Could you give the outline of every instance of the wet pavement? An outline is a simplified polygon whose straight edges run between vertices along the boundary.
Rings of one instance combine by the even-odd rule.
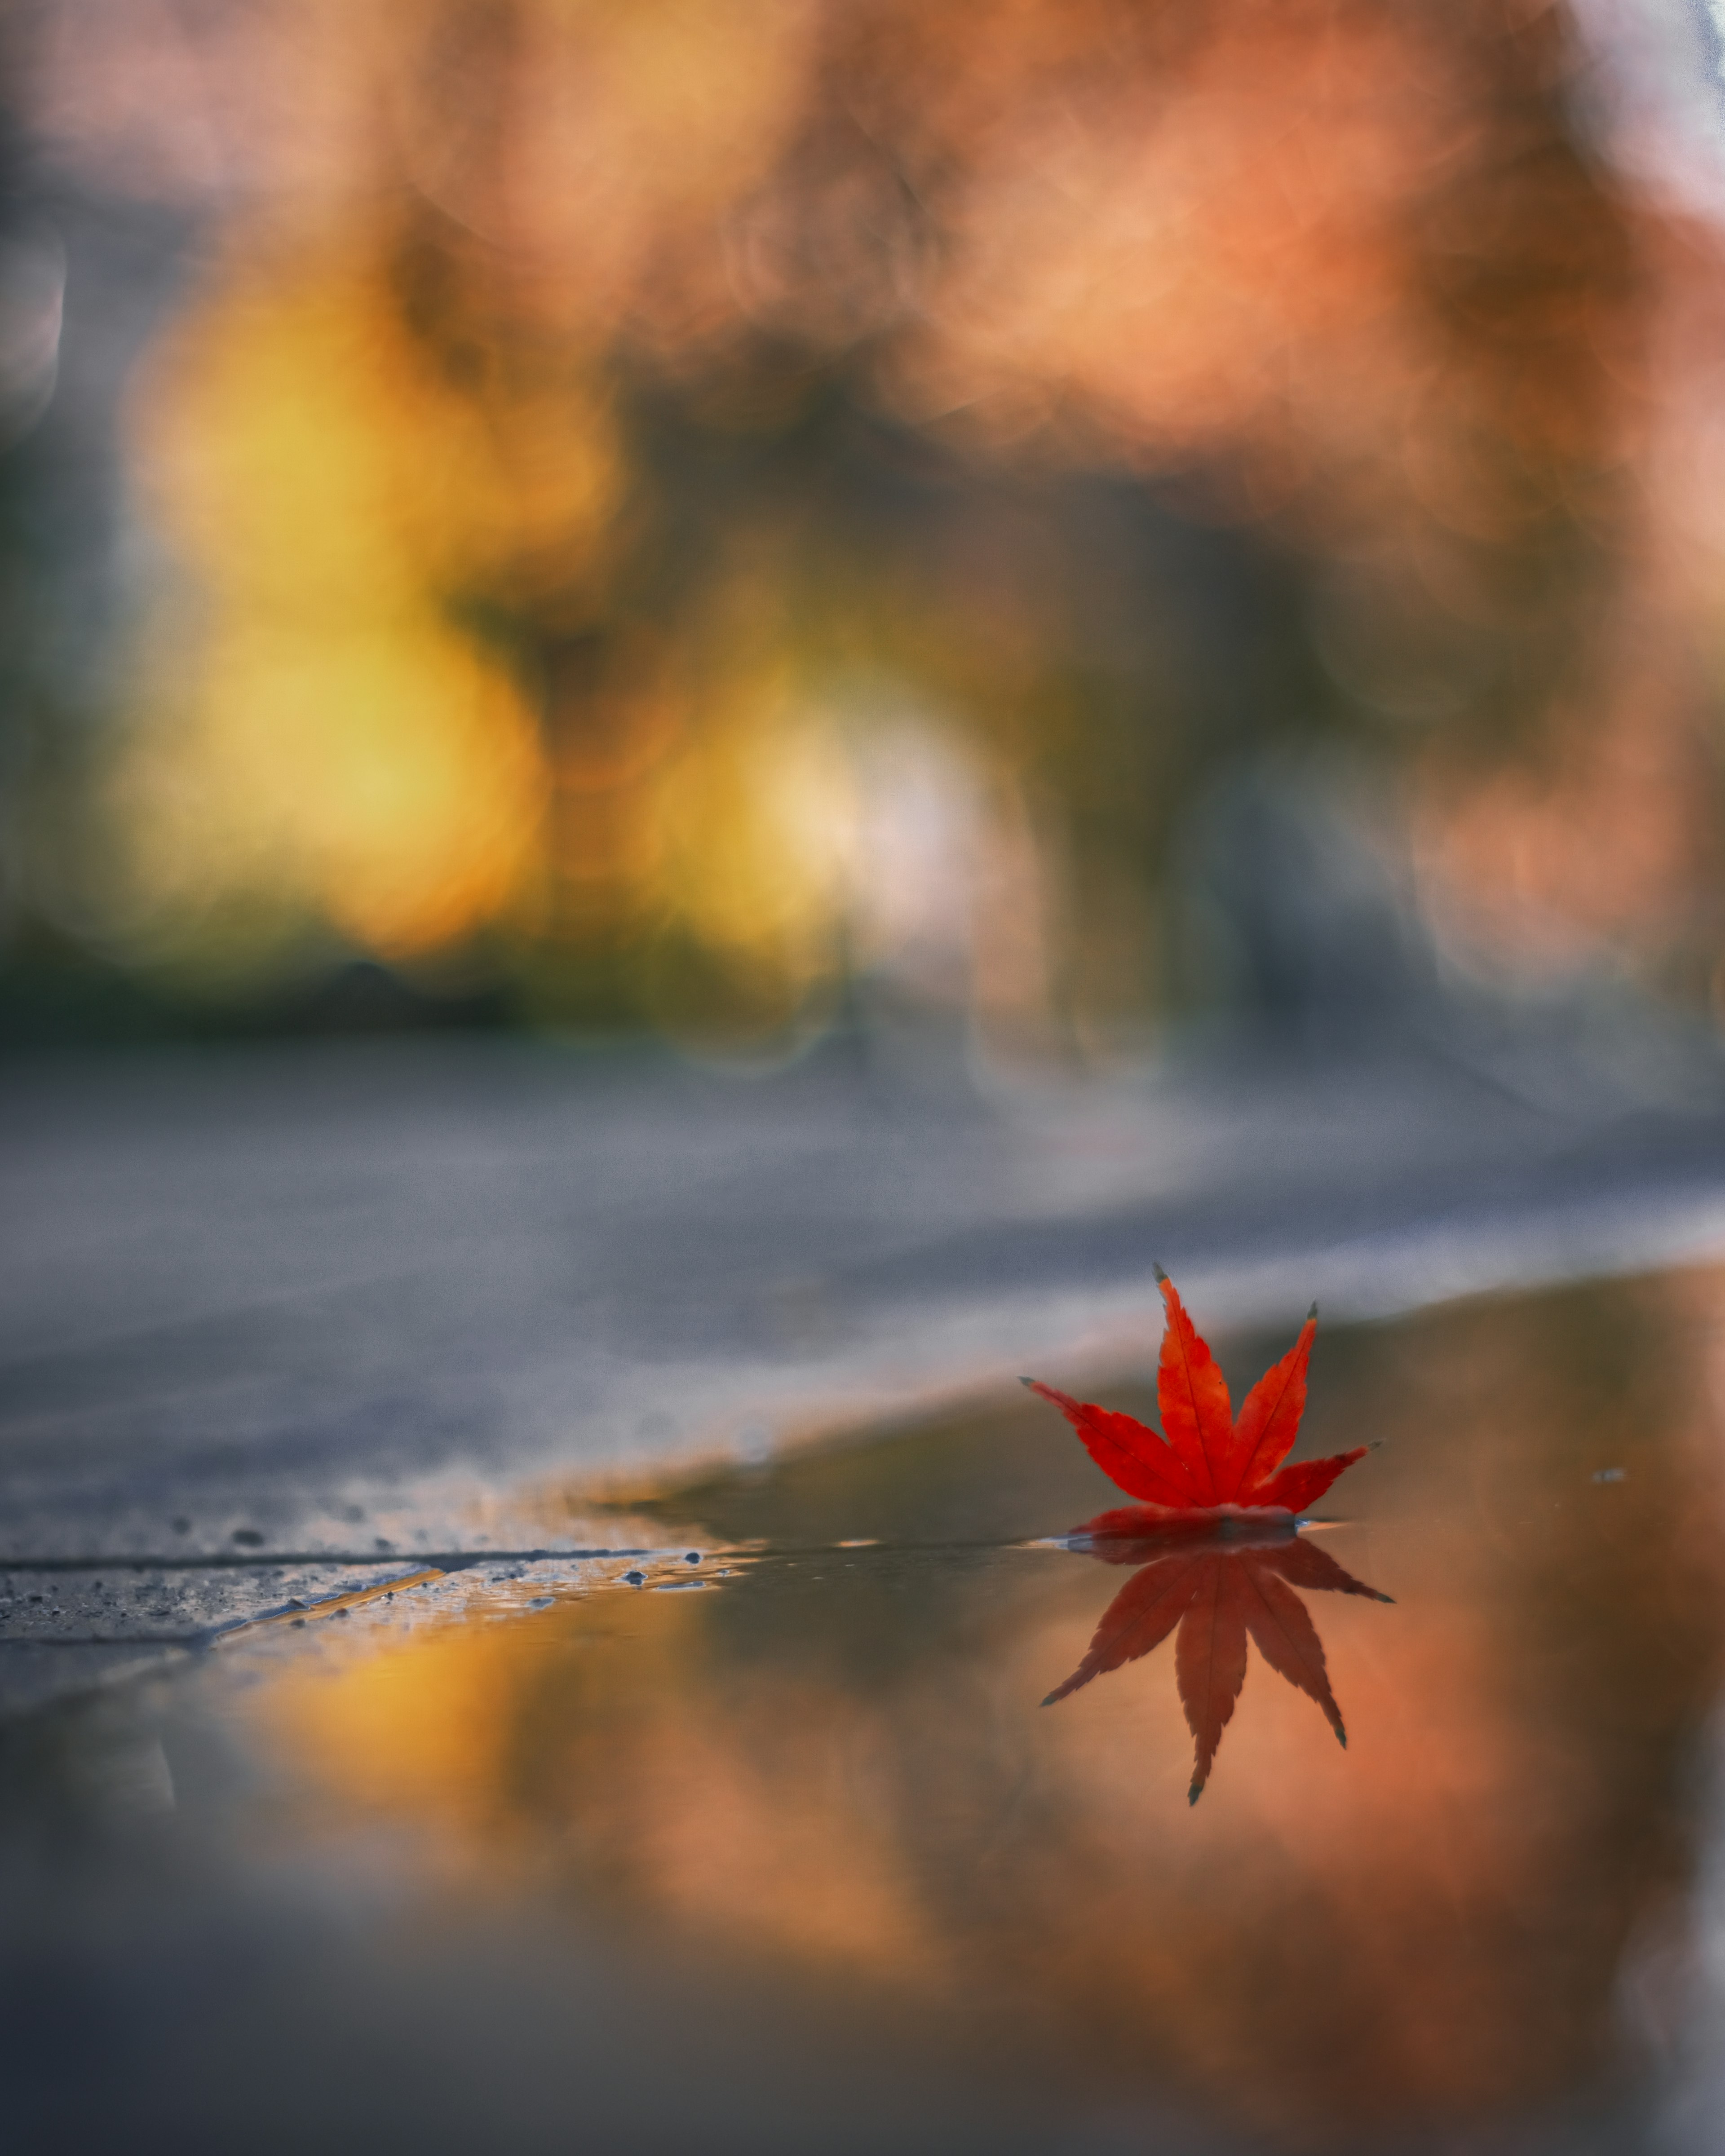
[[[281,1093],[199,1140],[180,1088],[110,1132],[110,1181],[90,1169],[80,1216],[74,1146],[27,1163],[18,1182],[59,1222],[33,1272],[14,1250],[12,1296],[57,1342],[24,1368],[3,1428],[16,1467],[12,1546],[0,1549],[0,2068],[20,2147],[1670,2151],[1720,2146],[1725,2059],[1725,1270],[1702,1260],[1720,1211],[1712,1111],[1692,1101],[1546,1135],[1524,1096],[1456,1137],[1449,1118],[1367,1117],[1343,1152],[1215,1098],[1162,1103],[1194,1147],[1207,1130],[1208,1213],[1196,1168],[1163,1154],[1155,1180],[1125,1141],[1157,1120],[1117,1099],[1070,1119],[924,1098],[891,1116],[872,1184],[855,1080],[796,1075],[721,1104],[699,1173],[643,1137],[653,1102],[586,1096],[588,1155],[560,1164],[547,1135],[572,1108],[563,1073],[474,1174],[462,1235],[461,1148],[450,1137],[512,1127],[490,1097],[439,1125],[421,1090],[397,1125],[399,1147],[340,1248],[327,1229],[344,1173],[362,1150],[348,1119],[326,1115],[326,1152],[284,1137]],[[1236,1394],[1286,1344],[1312,1285],[1344,1306],[1317,1338],[1302,1457],[1374,1443],[1297,1536],[1276,1532],[1175,1551],[1088,1545],[1070,1531],[1119,1499],[1053,1409],[1009,1382],[1043,1375],[1143,1414],[1159,1327],[1147,1282],[1113,1249],[1163,1231]],[[1190,1727],[1178,1678],[1183,1642],[1150,1616],[1178,1564],[1188,1593],[1273,1611],[1292,1650],[1255,1625],[1231,1717]],[[424,1307],[398,1337],[347,1309],[316,1380],[295,1377],[309,1308],[341,1311],[326,1278],[418,1244]],[[657,1364],[619,1304],[580,1300],[603,1276],[608,1236],[666,1308],[683,1308]],[[1618,1278],[1493,1286],[1585,1266],[1590,1237],[1674,1261]],[[1034,1261],[982,1264],[986,1220],[1017,1223]],[[813,1281],[862,1283],[842,1323],[809,1319]],[[540,1209],[542,1238],[498,1282],[485,1265]],[[751,1296],[804,1313],[753,1332],[735,1322]],[[1514,1235],[1481,1195],[1514,1158]],[[1274,1204],[1252,1214],[1251,1175],[1281,1160]],[[1226,1183],[1214,1167],[1230,1117],[1245,1170]],[[384,1147],[382,1086],[357,1127]],[[747,1214],[776,1190],[777,1244]],[[706,1372],[718,1397],[696,1415],[688,1389]]]
[[[516,1493],[547,1473],[660,1471],[679,1460],[755,1457],[817,1434],[990,1396],[1030,1363],[1052,1379],[1133,1365],[1160,1259],[1217,1325],[1285,1320],[1317,1296],[1331,1317],[1378,1314],[1484,1288],[1651,1266],[1725,1248],[1725,1063],[1708,1039],[1572,1024],[1538,1035],[1476,1031],[1322,1051],[1288,1041],[1169,1061],[1084,1084],[996,1074],[928,1045],[843,1044],[753,1081],[641,1053],[509,1041],[377,1042],[14,1063],[0,1079],[0,1455],[1,1709],[83,1683],[121,1658],[83,1642],[198,1630],[266,1609],[315,1583],[303,1568],[432,1553],[531,1545]],[[28,1581],[18,1566],[53,1559],[65,1570]]]

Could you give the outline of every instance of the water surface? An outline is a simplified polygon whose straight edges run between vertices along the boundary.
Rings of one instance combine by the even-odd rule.
[[[1714,1819],[1711,1739],[1724,1631],[1716,1373],[1723,1278],[1700,1271],[1466,1304],[1319,1336],[1302,1454],[1380,1440],[1294,1544],[1216,1554],[1228,1580],[1271,1573],[1321,1638],[1327,1700],[1284,1680],[1256,1645],[1199,1802],[1172,1639],[1043,1704],[1077,1672],[1114,1597],[1164,1561],[1154,1548],[1111,1564],[1061,1538],[1115,1496],[1053,1410],[1030,1400],[831,1443],[675,1487],[541,1491],[542,1536],[630,1555],[501,1558],[249,1630],[167,1678],[42,1720],[12,1743],[8,1848],[21,1946],[52,1940],[53,1982],[18,1980],[33,2011],[23,2080],[87,2061],[74,2111],[194,2144],[233,2127],[285,2141],[332,2118],[441,2146],[475,2132],[565,2147],[572,2118],[712,2146],[1320,2148],[1681,2148],[1697,2142]],[[1236,1395],[1285,1341],[1218,1342]],[[1098,1396],[1147,1412],[1148,1390],[1127,1377]]]

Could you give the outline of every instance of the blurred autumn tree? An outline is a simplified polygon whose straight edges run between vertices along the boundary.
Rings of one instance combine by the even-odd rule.
[[[357,957],[435,1000],[495,992],[518,1014],[757,1041],[804,1036],[846,1010],[952,1010],[999,1048],[1094,1053],[1203,1004],[1376,1011],[1429,990],[1433,952],[1517,987],[1615,973],[1705,999],[1718,937],[1712,616],[1725,521],[1671,438],[1725,346],[1703,300],[1719,246],[1709,222],[1635,187],[1579,120],[1594,61],[1563,12],[1518,0],[1386,8],[1359,0],[988,0],[961,8],[891,0],[403,0],[363,12],[289,0],[200,15],[66,0],[43,10],[14,73],[33,198],[180,220],[159,320],[124,380],[110,667],[71,730],[52,721],[55,665],[32,672],[33,758],[11,860],[18,947],[81,947],[156,993],[234,1009],[278,1006]]]

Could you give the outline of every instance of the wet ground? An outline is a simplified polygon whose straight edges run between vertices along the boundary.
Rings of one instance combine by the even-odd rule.
[[[1087,1549],[1067,1533],[1117,1496],[1052,1410],[1023,1396],[926,1423],[848,1432],[786,1457],[682,1478],[543,1483],[520,1501],[542,1553],[441,1553],[444,1562],[283,1571],[281,1606],[173,1657],[155,1676],[14,1723],[6,1758],[9,2107],[44,2145],[579,2147],[600,2133],[643,2147],[1072,2149],[1703,2149],[1715,2147],[1725,1806],[1714,1756],[1725,1624],[1719,1404],[1725,1272],[1697,1270],[1471,1301],[1320,1333],[1302,1454],[1380,1440],[1299,1537],[1216,1544],[1202,1561],[1235,1577],[1274,1575],[1315,1625],[1346,1740],[1256,1650],[1199,1802],[1170,1640],[1046,1704],[1167,1553]],[[1237,1394],[1284,1341],[1240,1333],[1219,1349]],[[1129,1376],[1106,1390],[1111,1404],[1148,1408]],[[118,1618],[132,1573],[105,1575]]]
[[[339,1049],[18,1068],[0,1084],[8,1234],[0,1268],[0,2068],[10,2148],[799,2150],[1712,2152],[1725,2111],[1724,1535],[1725,1093],[1716,1053],[1564,1040],[1164,1068],[1078,1090],[840,1057],[757,1081],[543,1048]],[[1173,1270],[1240,1393],[1324,1299],[1302,1455],[1376,1443],[1298,1536],[1099,1550],[1069,1532],[1118,1496],[1019,1371],[1145,1410],[1157,1342],[1153,1257]],[[1262,1612],[1232,1717],[1192,1728],[1188,1632],[1156,1622],[1174,1573],[1190,1601]]]

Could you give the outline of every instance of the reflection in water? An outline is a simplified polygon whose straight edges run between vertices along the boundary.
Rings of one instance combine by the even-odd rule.
[[[1051,1706],[1102,1675],[1147,1655],[1178,1628],[1176,1667],[1179,1694],[1197,1748],[1189,1802],[1197,1803],[1245,1680],[1249,1635],[1271,1667],[1317,1703],[1344,1748],[1346,1731],[1330,1686],[1322,1645],[1315,1625],[1293,1587],[1392,1600],[1352,1576],[1320,1547],[1299,1538],[1292,1527],[1265,1527],[1243,1547],[1237,1533],[1196,1538],[1168,1532],[1124,1538],[1116,1527],[1090,1540],[1086,1553],[1107,1563],[1139,1567],[1108,1605],[1079,1668],[1043,1701]]]
[[[296,1833],[413,1848],[444,1913],[476,1900],[706,1956],[716,1987],[744,1965],[840,1988],[859,2047],[879,2011],[908,2010],[980,2087],[1023,2076],[1076,2104],[1184,2100],[1279,2147],[1324,2148],[1590,2102],[1645,2055],[1626,2046],[1622,2003],[1646,1940],[1681,1939],[1695,1864],[1696,1748],[1717,1696],[1723,1609],[1712,1358],[1725,1278],[1702,1274],[1456,1306],[1322,1339],[1307,1436],[1322,1454],[1368,1430],[1384,1438],[1352,1522],[1308,1538],[1147,1555],[1126,1591],[1190,1564],[1246,1636],[1245,1587],[1281,1611],[1326,1590],[1324,1659],[1288,1657],[1312,1681],[1255,1690],[1204,1804],[1188,1810],[1193,1740],[1173,1685],[1083,1686],[1044,1713],[1050,1677],[1097,1653],[1095,1578],[1047,1536],[1106,1502],[1105,1480],[1039,1408],[936,1423],[639,1497],[627,1536],[667,1552],[637,1589],[595,1577],[583,1591],[472,1574],[464,1609],[405,1635],[358,1613],[233,1707],[296,1788]],[[593,1515],[590,1491],[545,1498],[547,1537]],[[1346,1754],[1316,1726],[1332,1681],[1352,1727]],[[1250,1342],[1220,1358],[1235,1378],[1266,1359]]]

